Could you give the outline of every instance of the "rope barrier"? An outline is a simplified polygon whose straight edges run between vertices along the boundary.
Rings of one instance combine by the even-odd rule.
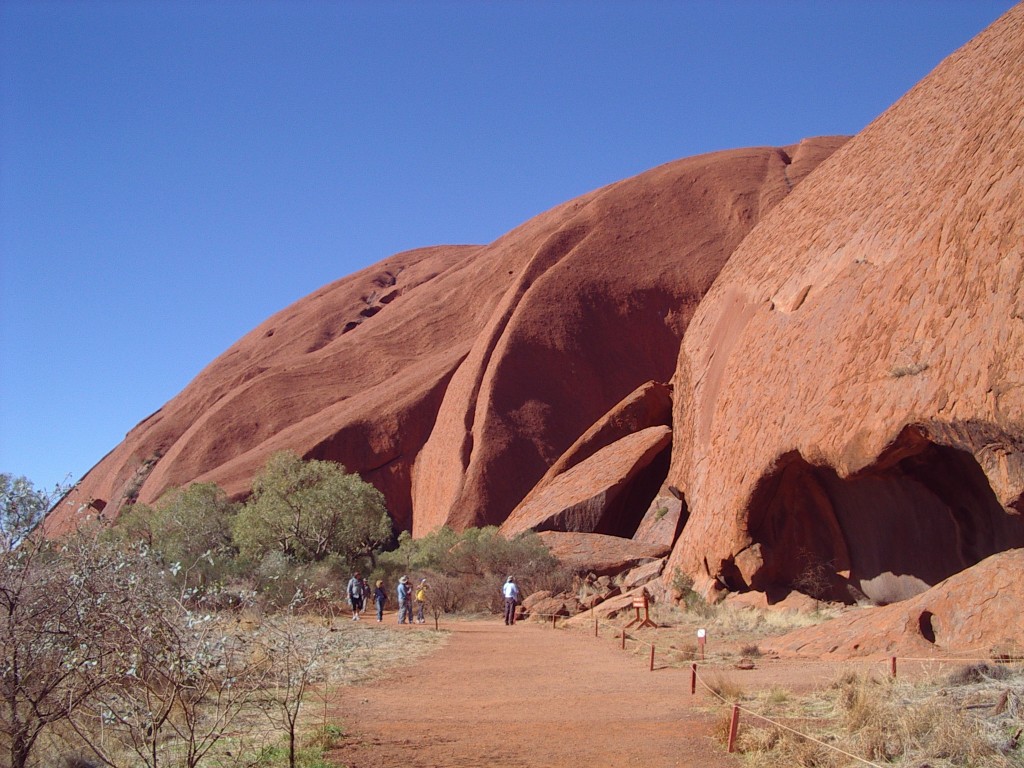
[[[848,752],[811,735],[803,732],[758,713],[740,706],[735,701],[731,702],[697,675],[697,682],[704,687],[713,695],[720,699],[724,705],[732,707],[740,712],[744,712],[750,716],[771,724],[777,728],[781,728],[822,746],[826,749],[836,752],[860,763],[878,768],[883,768],[883,766]],[[730,735],[735,738],[735,731]]]
[[[698,673],[698,665],[695,661],[691,665],[691,695],[695,694],[697,683],[727,706],[732,706],[733,712],[730,727],[728,752],[732,752],[738,726],[738,713],[743,712],[750,716],[865,765],[875,768],[883,768],[883,766],[842,749],[734,702],[730,702],[707,683]],[[868,664],[889,663],[892,677],[896,678],[897,658],[904,661],[937,663],[1024,663],[1024,657],[1009,656],[989,657],[903,657],[892,656],[882,659],[863,659]],[[621,631],[621,648],[625,649],[627,640],[632,640],[640,646],[650,645],[650,671],[654,671],[656,645],[652,642],[629,637],[626,630],[594,616],[594,636],[598,638],[600,624]],[[792,659],[796,664],[811,664],[850,665],[857,660],[832,661],[817,659]],[[556,627],[556,614],[532,614],[543,618],[552,617],[552,628]],[[717,661],[725,661],[727,657],[721,656]]]

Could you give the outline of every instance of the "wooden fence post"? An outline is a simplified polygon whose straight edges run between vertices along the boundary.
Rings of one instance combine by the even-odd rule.
[[[739,709],[738,705],[734,704],[733,707],[730,725],[728,744],[728,752],[732,754],[735,750],[735,743],[738,731],[739,715]]]

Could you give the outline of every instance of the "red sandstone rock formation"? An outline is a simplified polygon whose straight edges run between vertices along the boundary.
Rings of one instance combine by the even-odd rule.
[[[638,495],[645,502],[658,487],[668,465],[671,430],[666,426],[654,426],[629,435],[604,448],[559,476],[514,510],[501,527],[502,534],[512,536],[529,530],[542,531],[552,530],[617,535],[631,535],[639,523],[645,504],[636,503]],[[644,485],[651,487],[645,495]]]
[[[448,386],[434,429],[416,464],[413,481],[415,536],[447,524],[456,527],[502,523],[556,460],[615,404],[646,381],[664,381],[674,368],[680,340],[695,307],[731,253],[753,225],[783,198],[797,181],[842,143],[841,139],[804,141],[798,147],[721,152],[674,162],[594,193],[534,220],[533,226],[548,226],[548,239],[530,244],[526,264]]]
[[[904,655],[977,652],[987,657],[1003,654],[1019,657],[1024,628],[1024,613],[1019,609],[1024,597],[1024,587],[1019,576],[1024,570],[1024,550],[1016,549],[989,557],[966,572],[955,575],[917,596],[894,605],[858,610],[824,624],[801,629],[767,641],[764,649],[788,654],[840,658],[876,655]]]
[[[669,565],[703,577],[704,586],[767,590],[795,587],[830,597],[886,602],[905,599],[1005,548],[1024,545],[1024,290],[1024,6],[1018,6],[940,66],[829,160],[765,218],[737,250],[697,312],[685,338],[675,379],[674,454],[668,481],[683,490],[690,515]]]
[[[556,558],[566,565],[580,572],[589,572],[599,576],[619,574],[636,566],[646,564],[664,557],[669,551],[668,547],[641,543],[615,536],[587,533],[546,531],[537,535]]]
[[[56,533],[73,525],[77,504],[90,501],[113,517],[127,500],[155,501],[167,488],[197,481],[216,482],[235,497],[248,492],[252,478],[274,451],[289,448],[304,456],[337,461],[361,473],[386,495],[390,511],[400,527],[411,526],[410,474],[412,461],[427,437],[447,382],[475,339],[475,329],[482,325],[510,280],[511,259],[473,246],[422,249],[397,255],[321,289],[265,321],[207,367],[181,393],[133,429],[120,444],[83,478],[76,492],[47,518],[47,529]]]
[[[264,322],[207,367],[186,389],[134,429],[83,478],[75,494],[48,517],[46,529],[55,533],[73,526],[81,502],[114,518],[126,500],[155,501],[166,489],[196,481],[216,482],[236,498],[247,494],[252,478],[274,451],[288,448],[306,457],[336,460],[381,488],[398,527],[423,533],[442,525],[500,523],[560,455],[619,400],[648,380],[667,380],[674,368],[681,335],[695,306],[731,252],[758,218],[787,194],[792,185],[843,142],[839,139],[814,139],[789,148],[736,150],[677,161],[569,202],[531,220],[488,246],[437,247],[399,254],[313,293]]]

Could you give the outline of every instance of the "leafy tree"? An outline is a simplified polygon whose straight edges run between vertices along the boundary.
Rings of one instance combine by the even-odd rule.
[[[257,561],[275,550],[294,562],[319,562],[331,555],[339,555],[351,563],[364,555],[374,560],[375,553],[392,537],[392,526],[382,494],[355,474],[347,473],[343,466],[332,462],[316,460],[304,461],[290,450],[274,454],[254,482],[252,495],[232,523],[233,540],[243,556]]]
[[[229,500],[223,490],[214,483],[193,483],[186,488],[169,490],[155,505],[133,504],[119,518],[111,533],[114,538],[143,542],[158,556],[162,564],[174,572],[180,584],[187,590],[194,590],[215,579],[219,561],[232,554],[231,520],[237,512],[237,505]]]
[[[36,527],[52,504],[52,500],[63,494],[67,490],[59,486],[50,494],[35,488],[32,482],[23,476],[17,477],[3,472],[0,476],[0,551],[10,551]]]

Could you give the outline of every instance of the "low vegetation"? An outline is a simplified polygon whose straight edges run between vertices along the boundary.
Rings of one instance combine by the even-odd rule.
[[[534,535],[505,540],[494,527],[457,533],[446,528],[415,542],[406,533],[395,539],[382,496],[373,487],[331,462],[305,461],[288,452],[275,455],[256,479],[252,497],[242,505],[231,501],[215,484],[195,484],[170,491],[153,505],[133,504],[109,527],[93,522],[61,541],[34,539],[30,533],[66,488],[47,494],[36,491],[28,480],[4,475],[0,517],[0,763],[17,768],[66,764],[72,766],[316,766],[343,725],[328,720],[325,689],[381,673],[400,658],[403,664],[442,639],[444,634],[372,632],[366,625],[332,621],[344,604],[346,581],[355,569],[394,586],[400,574],[428,580],[429,603],[436,625],[442,613],[498,610],[499,585],[513,573],[525,590],[559,586],[569,578]],[[319,720],[314,716],[317,695],[325,704]]]
[[[798,768],[837,768],[853,764],[850,754],[876,764],[939,768],[968,765],[978,768],[1012,768],[1024,765],[1024,756],[1019,748],[1024,726],[1024,672],[1018,667],[983,667],[979,676],[968,674],[979,667],[965,667],[947,676],[930,677],[928,681],[915,683],[874,674],[846,674],[830,686],[814,694],[802,696],[778,695],[773,690],[755,696],[740,696],[742,706],[763,715],[767,720],[746,717],[747,724],[741,730],[736,747],[752,768],[786,765]]]

